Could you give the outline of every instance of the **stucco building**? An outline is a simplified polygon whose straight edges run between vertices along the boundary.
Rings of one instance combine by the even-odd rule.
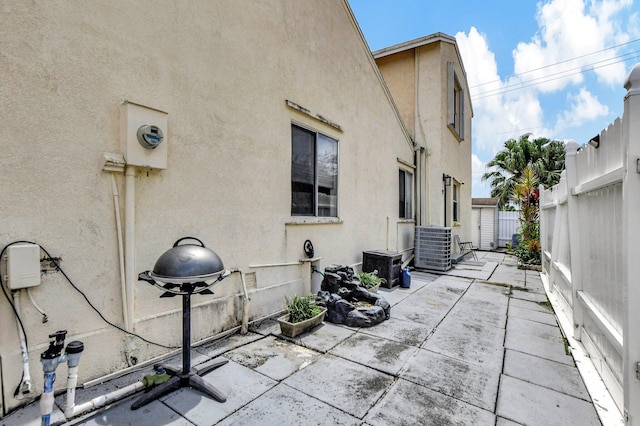
[[[418,225],[451,226],[453,234],[459,234],[464,241],[471,239],[471,197],[472,109],[465,69],[455,39],[443,33],[436,33],[431,35],[396,45],[373,52],[377,64],[392,95],[405,124],[417,146],[416,155],[416,184],[421,197],[416,209],[416,218]]]
[[[383,57],[378,54],[379,69],[346,2],[239,2],[233,1],[183,3],[120,0],[113,2],[10,2],[2,4],[0,70],[4,78],[0,90],[3,124],[0,128],[2,183],[0,242],[5,249],[20,240],[39,244],[41,258],[56,257],[66,276],[51,267],[32,288],[12,290],[22,294],[17,305],[29,346],[33,393],[20,400],[12,395],[22,376],[19,328],[12,309],[11,286],[0,303],[0,351],[3,415],[42,392],[42,370],[38,356],[48,347],[48,334],[67,329],[69,338],[86,344],[78,383],[129,369],[167,353],[167,348],[146,343],[122,329],[168,347],[180,345],[180,298],[159,298],[160,290],[137,280],[137,273],[153,268],[155,260],[180,237],[196,236],[219,255],[227,268],[239,270],[214,287],[215,294],[194,296],[191,313],[193,343],[239,328],[245,307],[243,277],[251,300],[249,320],[256,320],[283,310],[285,295],[308,294],[320,279],[312,271],[334,263],[359,266],[364,250],[387,248],[411,257],[415,224],[443,224],[442,173],[454,177],[447,191],[448,223],[465,223],[470,204],[470,104],[467,97],[457,98],[466,115],[454,119],[451,129],[430,127],[447,109],[447,89],[442,87],[452,62],[457,85],[466,83],[460,60],[452,40],[421,46],[420,88],[413,113],[407,109],[390,78],[385,85]],[[135,130],[143,124],[156,125],[164,138],[156,149],[140,146]],[[309,260],[302,249],[306,240],[312,240],[316,255]],[[28,296],[49,316],[45,323]],[[81,294],[113,325],[106,323]]]

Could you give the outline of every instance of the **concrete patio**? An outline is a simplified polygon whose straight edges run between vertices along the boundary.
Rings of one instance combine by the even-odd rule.
[[[275,320],[266,320],[253,326],[247,335],[238,334],[192,349],[193,366],[222,356],[230,362],[203,377],[227,395],[226,403],[219,403],[189,388],[175,391],[135,411],[129,409],[136,395],[93,413],[71,420],[67,424],[90,425],[265,425],[292,424],[329,425],[600,425],[601,421],[558,326],[537,272],[518,270],[514,257],[494,252],[478,252],[478,262],[462,262],[445,275],[413,271],[411,288],[380,289],[392,306],[390,319],[374,327],[357,329],[325,323],[295,339],[282,339]],[[101,385],[79,390],[75,401],[79,403],[139,380],[152,369],[148,368]],[[39,425],[40,421],[38,405],[33,403],[3,419],[1,425]],[[66,424],[62,412],[56,409],[51,423]],[[63,394],[56,399],[58,406],[65,404]],[[169,361],[180,365],[180,356]]]

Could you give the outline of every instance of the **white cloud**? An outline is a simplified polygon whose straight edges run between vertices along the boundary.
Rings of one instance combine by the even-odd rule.
[[[626,42],[630,37],[621,30],[620,23],[615,19],[616,15],[632,4],[631,0],[617,0],[592,1],[588,10],[584,0],[553,0],[539,6],[537,20],[540,30],[530,41],[519,43],[513,52],[515,73],[518,74],[517,80],[538,83],[537,90],[547,93],[563,89],[569,85],[581,84],[584,79],[583,72],[593,69],[599,80],[609,85],[618,85],[622,83],[626,74],[624,62],[614,63],[618,52],[614,49],[603,50],[608,47]]]
[[[583,130],[579,127],[609,114],[609,108],[594,94],[601,90],[610,91],[621,86],[627,74],[625,63],[620,61],[620,55],[634,47],[621,47],[614,49],[610,48],[640,38],[640,16],[628,13],[633,0],[550,0],[539,3],[536,18],[539,30],[528,39],[518,43],[512,52],[514,76],[499,76],[495,55],[488,44],[486,35],[473,26],[467,33],[457,32],[456,38],[467,75],[473,107],[474,196],[485,196],[489,191],[488,185],[480,180],[486,162],[490,161],[502,147],[506,140],[529,132],[535,137],[555,138],[566,135],[571,139]],[[509,69],[511,64],[501,64],[501,68]],[[477,171],[481,164],[482,172]]]
[[[490,159],[500,150],[507,139],[519,137],[522,133],[534,133],[542,130],[543,111],[535,92],[531,88],[515,91],[509,91],[508,83],[503,82],[498,74],[495,56],[488,46],[485,35],[478,32],[476,28],[472,27],[467,35],[461,32],[455,35],[464,63],[471,94],[474,111],[473,128],[473,136],[474,152]]]
[[[579,126],[588,121],[596,119],[605,116],[609,113],[609,107],[599,102],[598,97],[594,95],[585,88],[581,88],[578,94],[568,94],[567,98],[570,103],[570,109],[558,115],[556,126],[555,135],[567,128]]]
[[[487,171],[485,163],[476,155],[472,153],[472,188],[473,196],[476,197],[488,198],[490,195],[490,186],[488,181],[482,181],[482,175]]]

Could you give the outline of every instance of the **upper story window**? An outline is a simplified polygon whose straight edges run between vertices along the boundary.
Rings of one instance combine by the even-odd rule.
[[[317,132],[292,124],[291,194],[291,214],[295,216],[337,217],[338,154],[338,141]]]
[[[410,172],[401,169],[399,172],[399,218],[408,219],[412,219],[412,204],[413,192],[412,188],[413,176]]]
[[[460,140],[464,140],[464,103],[465,93],[455,72],[454,63],[449,61],[447,64],[448,90],[448,126]]]

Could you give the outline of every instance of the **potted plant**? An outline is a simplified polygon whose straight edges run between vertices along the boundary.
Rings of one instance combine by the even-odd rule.
[[[282,335],[290,337],[294,337],[311,328],[323,322],[327,309],[315,303],[315,299],[313,293],[303,297],[296,295],[291,299],[285,296],[286,314],[278,318]]]
[[[377,271],[371,272],[373,273],[362,272],[358,274],[360,281],[360,286],[373,293],[377,293],[377,292],[382,280],[381,278],[377,276]]]

